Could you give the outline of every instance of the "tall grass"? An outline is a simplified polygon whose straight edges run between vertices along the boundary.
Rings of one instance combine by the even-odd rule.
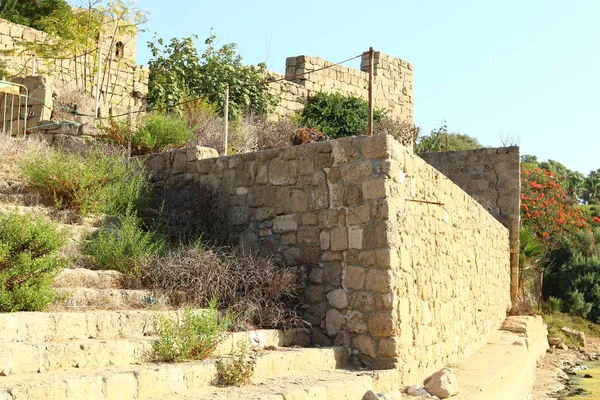
[[[74,209],[83,216],[99,213],[114,215],[124,215],[141,206],[146,196],[149,187],[145,176],[142,171],[141,165],[135,160],[128,160],[121,154],[109,154],[97,147],[84,154],[74,154],[61,149],[50,149],[43,151],[30,152],[23,156],[19,163],[20,169],[27,183],[38,191],[42,197],[51,202],[58,208],[65,209]]]

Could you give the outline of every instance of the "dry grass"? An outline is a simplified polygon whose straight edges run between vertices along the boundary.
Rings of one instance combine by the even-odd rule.
[[[220,307],[226,307],[234,314],[238,329],[246,329],[251,327],[270,328],[287,328],[306,324],[297,313],[298,298],[297,294],[300,288],[300,278],[297,270],[279,265],[273,257],[260,255],[255,252],[243,249],[219,248],[206,249],[197,246],[180,247],[166,256],[158,258],[144,271],[143,281],[147,287],[171,295],[173,304],[186,304],[195,307],[206,307],[212,299],[216,299]]]
[[[411,149],[413,149],[414,144],[419,135],[420,129],[413,124],[406,121],[401,121],[389,118],[384,118],[374,126],[374,134],[383,134],[392,136],[403,145]]]

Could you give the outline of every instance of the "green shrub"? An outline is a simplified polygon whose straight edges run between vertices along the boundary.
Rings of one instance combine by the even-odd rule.
[[[163,317],[159,317],[154,324],[160,339],[153,344],[154,357],[156,361],[167,362],[181,362],[191,360],[200,360],[209,357],[223,337],[223,333],[231,322],[228,314],[222,317],[217,308],[216,301],[212,300],[207,309],[196,311],[185,309],[183,313],[181,322]]]
[[[90,213],[102,213],[114,215],[123,215],[134,209],[139,207],[144,199],[149,187],[145,176],[138,162],[134,160],[128,160],[120,155],[110,155],[99,149],[94,149],[85,154],[75,154],[59,149],[53,149],[44,154],[33,152],[24,156],[20,162],[20,168],[28,184],[37,189],[44,198],[54,202],[56,207],[74,209],[84,216]]]
[[[243,340],[237,343],[236,347],[231,354],[231,358],[227,361],[220,359],[216,361],[216,364],[219,384],[226,386],[239,386],[250,383],[250,381],[254,373],[254,368],[256,363],[255,356],[248,354],[246,343]]]
[[[55,227],[51,222],[37,218],[32,215],[11,213],[0,216],[0,311],[36,311],[43,310],[56,299],[56,294],[51,285],[52,277],[63,267],[64,261],[56,254],[66,243],[66,234]]]
[[[545,312],[548,314],[555,314],[562,311],[563,307],[563,303],[562,299],[550,296],[545,304]]]
[[[117,270],[129,276],[140,276],[142,268],[155,256],[163,250],[164,242],[160,236],[152,232],[147,232],[142,229],[140,220],[134,216],[130,215],[121,218],[110,227],[103,227],[85,243],[82,250],[86,264],[92,269],[109,270]]]
[[[175,116],[154,113],[148,115],[142,119],[140,126],[132,132],[131,138],[132,148],[132,153],[137,155],[161,152],[171,148],[178,148],[187,144],[194,136],[194,132],[188,128],[187,121],[183,118]]]
[[[347,96],[337,93],[331,94],[320,92],[308,99],[307,103],[302,113],[301,121],[302,125],[309,127],[315,127],[319,129],[327,135],[335,138],[366,133],[368,126],[368,104],[364,99],[352,96]],[[385,113],[381,110],[374,110],[374,122],[377,123],[382,119]]]
[[[569,314],[583,318],[586,318],[590,312],[592,308],[592,304],[585,301],[584,294],[578,291],[579,290],[575,290],[569,293],[566,307]]]

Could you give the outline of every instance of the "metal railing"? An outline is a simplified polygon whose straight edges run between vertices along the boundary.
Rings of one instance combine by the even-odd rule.
[[[29,94],[26,86],[19,84],[0,80],[0,107],[2,107],[2,121],[1,130],[2,134],[14,135],[22,133],[25,134],[27,127],[28,105]],[[15,115],[16,117],[16,131],[14,130],[15,126]],[[22,110],[22,105],[24,105],[24,110]]]

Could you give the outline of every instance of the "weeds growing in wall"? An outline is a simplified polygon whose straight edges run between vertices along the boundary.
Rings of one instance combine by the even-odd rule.
[[[205,359],[210,356],[223,337],[230,323],[230,314],[221,315],[214,300],[208,303],[208,308],[196,311],[188,308],[184,310],[181,321],[160,317],[155,322],[155,328],[160,338],[153,345],[153,354],[156,361],[165,362],[179,362]]]
[[[244,341],[239,341],[235,346],[228,359],[220,359],[216,361],[218,383],[224,386],[239,386],[249,384],[253,375],[256,362],[255,356],[248,352],[247,346]]]

